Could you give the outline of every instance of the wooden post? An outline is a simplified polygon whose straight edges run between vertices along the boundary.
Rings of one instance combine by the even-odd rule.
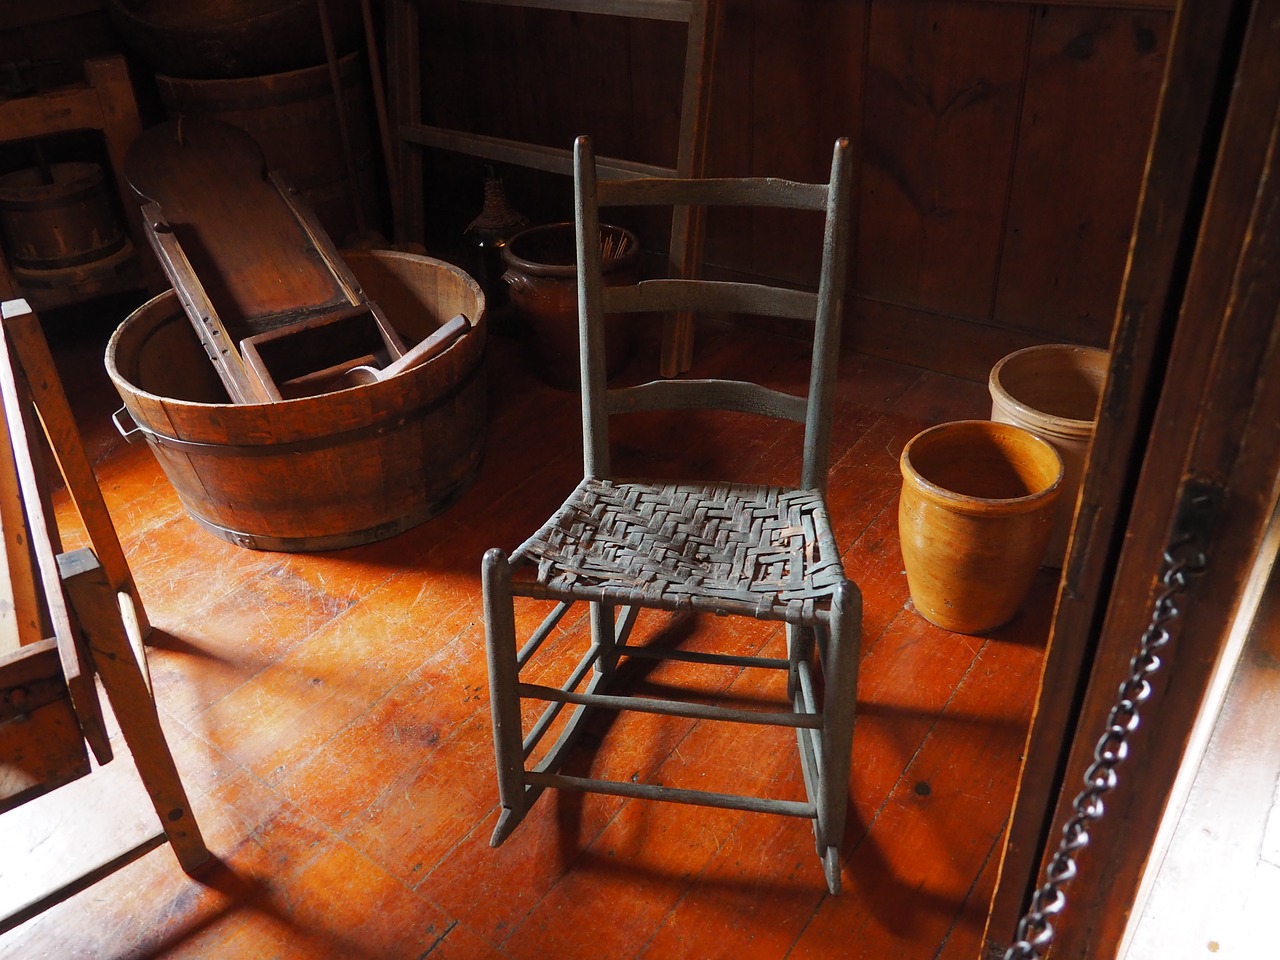
[[[84,65],[86,77],[96,96],[100,112],[101,127],[118,194],[124,211],[129,216],[134,238],[145,249],[138,201],[130,192],[123,174],[125,156],[129,146],[142,130],[141,122],[125,62],[119,55],[86,60]]]
[[[707,144],[712,86],[711,81],[721,14],[721,3],[717,0],[693,3],[688,34],[676,175],[682,178],[700,178],[706,176]],[[705,210],[680,205],[673,210],[669,264],[670,276],[692,279],[700,269],[705,231]],[[689,370],[693,360],[694,316],[682,311],[665,319],[659,372],[666,377],[675,377]]]
[[[49,629],[58,640],[58,651],[71,700],[85,736],[99,762],[104,763],[111,759],[111,749],[100,704],[92,667],[76,639],[57,572],[56,552],[58,548],[57,530],[47,506],[31,441],[35,427],[30,422],[34,412],[25,379],[20,368],[13,364],[6,338],[0,337],[0,391],[22,502],[26,517],[35,570],[39,573],[39,587],[43,592],[42,613],[47,613]]]
[[[19,648],[42,641],[41,613],[32,560],[31,543],[15,461],[11,453],[12,447],[7,419],[0,415],[0,535],[3,539],[3,547],[0,551],[0,656]]]
[[[87,80],[99,106],[101,128],[118,196],[142,267],[147,288],[154,292],[163,291],[169,284],[149,250],[139,200],[131,191],[124,175],[124,161],[128,148],[143,130],[125,59],[117,55],[88,59],[84,65]]]
[[[403,138],[404,127],[422,123],[420,78],[421,72],[418,6],[408,0],[388,0],[386,11],[387,67],[390,78],[388,105],[391,123],[391,133],[396,145],[395,162],[399,203],[393,209],[393,237],[397,244],[422,244],[425,234],[422,157],[422,147]]]
[[[207,861],[210,855],[195,820],[162,730],[155,704],[128,641],[112,582],[90,549],[82,549],[58,556],[58,562],[68,599],[91,648],[93,660],[126,742],[164,830],[183,869],[190,874]]]

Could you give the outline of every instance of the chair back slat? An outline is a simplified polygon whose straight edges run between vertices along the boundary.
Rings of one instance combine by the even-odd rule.
[[[774,178],[709,178],[688,180],[665,178],[599,180],[589,138],[579,137],[574,150],[576,223],[585,474],[587,478],[609,478],[608,415],[646,410],[716,408],[806,423],[800,487],[807,490],[825,491],[829,459],[830,424],[848,256],[850,173],[848,140],[836,140],[829,183],[804,183]],[[643,281],[635,285],[605,286],[601,274],[600,207],[652,205],[766,207],[824,212],[822,264],[816,293],[768,284],[676,278]],[[798,397],[757,384],[728,380],[659,381],[614,391],[606,389],[604,363],[604,319],[607,314],[636,312],[747,315],[810,321],[815,325],[807,397]]]
[[[771,389],[753,382],[716,379],[699,380],[662,380],[609,391],[607,403],[609,413],[626,413],[670,409],[721,409],[805,423],[808,404],[806,398]]]
[[[664,312],[686,310],[694,312],[760,315],[813,321],[818,301],[814,292],[743,282],[667,279],[642,281],[638,284],[606,287],[603,292],[605,312]]]

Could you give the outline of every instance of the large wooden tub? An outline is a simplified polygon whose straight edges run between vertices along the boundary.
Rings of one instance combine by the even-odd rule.
[[[247,548],[289,551],[327,550],[383,539],[422,523],[448,506],[472,481],[480,465],[485,431],[484,297],[475,281],[459,269],[431,258],[385,251],[344,254],[359,282],[410,344],[461,312],[478,326],[430,362],[383,381],[321,395],[267,404],[232,404],[172,291],[157,296],[132,313],[109,340],[106,367],[125,405],[116,420],[127,434],[144,436],[189,513],[201,526],[222,538]]]

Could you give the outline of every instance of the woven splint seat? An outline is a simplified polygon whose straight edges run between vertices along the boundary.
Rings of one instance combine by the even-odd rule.
[[[537,564],[537,579],[550,594],[577,599],[592,591],[596,599],[668,609],[702,609],[806,625],[814,622],[814,601],[828,601],[844,576],[823,500],[818,492],[745,484],[665,484],[586,479],[575,489],[561,509],[513,555],[513,560],[526,558]]]

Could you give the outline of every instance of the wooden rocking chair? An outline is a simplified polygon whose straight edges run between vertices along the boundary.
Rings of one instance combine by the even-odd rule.
[[[829,435],[847,247],[850,170],[847,141],[836,142],[830,182],[813,184],[766,179],[664,179],[598,180],[590,141],[580,137],[574,150],[585,476],[550,520],[508,558],[501,549],[490,549],[483,561],[484,602],[495,747],[502,811],[491,842],[497,846],[510,834],[545,788],[551,787],[811,818],[828,887],[834,894],[840,887],[839,849],[845,821],[858,670],[861,602],[857,587],[845,578],[825,505]],[[825,212],[825,243],[817,293],[745,283],[654,279],[631,286],[603,286],[598,207],[650,205],[766,205]],[[797,801],[565,775],[562,767],[590,709],[639,711],[691,718],[795,728],[808,799]],[[627,388],[606,390],[603,336],[605,314],[686,311],[786,317],[815,324],[808,398],[787,394],[753,383],[723,380],[663,380]],[[609,416],[638,410],[718,408],[805,423],[804,457],[798,487],[787,488],[728,483],[660,483],[615,479],[610,467]],[[790,703],[783,711],[744,710],[700,701],[630,696],[608,688],[623,657],[671,658],[695,663],[786,670]],[[721,614],[786,624],[787,656],[774,658],[660,649],[628,642],[640,608]],[[591,645],[561,688],[521,681],[523,671],[573,603],[590,603]],[[513,597],[560,601],[526,644],[517,646]],[[554,743],[530,769],[527,762],[566,704],[576,706]],[[526,733],[521,717],[524,699],[546,701],[546,709]]]

